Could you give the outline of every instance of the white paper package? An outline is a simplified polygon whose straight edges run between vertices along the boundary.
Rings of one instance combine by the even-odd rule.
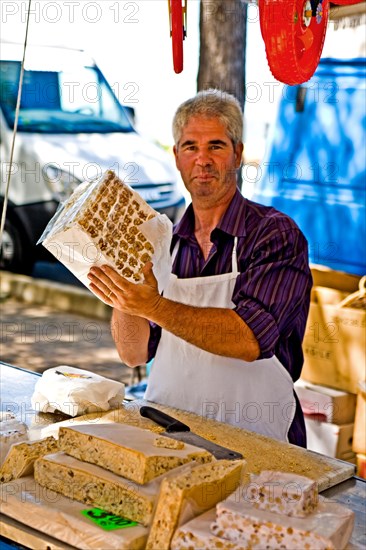
[[[145,546],[148,529],[139,524],[125,528],[106,531],[81,512],[92,509],[90,505],[78,502],[37,484],[33,477],[29,476],[0,486],[0,496],[1,510],[3,514],[30,527],[55,538],[73,547],[83,550],[103,550],[107,549],[126,550],[142,550]],[[46,543],[39,542],[38,548],[46,548]],[[53,549],[60,546],[52,544]]]
[[[154,273],[158,281],[160,293],[167,284],[171,270],[170,246],[172,234],[172,224],[166,215],[159,214],[144,201],[139,194],[123,182],[112,171],[108,171],[94,180],[81,183],[71,196],[59,209],[50,221],[39,241],[85,285],[89,287],[88,273],[92,265],[100,266],[106,264],[117,270],[122,276],[135,283],[143,282],[142,268],[148,261],[152,261]]]
[[[45,371],[42,376],[37,382],[31,400],[32,408],[40,412],[51,412],[60,411],[73,417],[92,412],[101,411],[107,411],[120,405],[124,397],[124,384],[120,382],[108,379],[90,371],[62,365],[57,367],[51,368]]]

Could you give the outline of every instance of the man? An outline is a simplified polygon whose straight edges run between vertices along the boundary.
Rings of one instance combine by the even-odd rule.
[[[92,268],[89,275],[92,290],[113,307],[114,338],[121,358],[129,366],[136,366],[155,357],[147,388],[146,399],[193,412],[302,446],[307,446],[302,412],[293,390],[293,382],[299,378],[303,361],[301,346],[308,312],[311,283],[306,240],[296,224],[287,216],[271,208],[253,203],[242,196],[236,186],[236,172],[241,163],[243,126],[240,105],[232,95],[208,89],[182,104],[176,112],[173,123],[175,164],[193,201],[174,230],[171,248],[173,262],[171,280],[161,297],[150,263],[144,267],[144,283],[136,285],[126,280],[109,267]]]

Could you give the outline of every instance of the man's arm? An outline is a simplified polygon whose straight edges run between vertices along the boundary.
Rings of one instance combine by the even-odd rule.
[[[149,322],[145,319],[141,317],[133,316],[124,313],[114,308],[112,315],[111,324],[111,333],[121,360],[129,367],[135,367],[146,363],[148,359],[148,344],[150,333],[150,329]]]
[[[255,247],[252,253],[253,260],[242,271],[237,279],[232,299],[235,306],[234,311],[250,326],[257,338],[261,352],[260,359],[272,357],[278,350],[277,346],[281,338],[282,353],[287,354],[288,360],[292,365],[301,363],[301,343],[305,329],[310,297],[312,279],[308,261],[307,242],[300,230],[287,216],[283,215],[258,226]]]
[[[260,352],[258,343],[253,333],[247,324],[231,309],[219,308],[203,308],[182,304],[162,297],[157,307],[150,313],[150,318],[161,327],[188,342],[208,352],[221,356],[237,358],[250,362],[258,358]]]
[[[128,281],[106,265],[101,269],[92,267],[89,275],[92,291],[108,302],[108,294],[112,292],[110,303],[119,313],[114,316],[123,322],[133,320],[137,317],[141,323],[138,327],[141,340],[126,345],[133,356],[133,346],[144,347],[144,352],[147,357],[148,327],[148,319],[154,322],[169,332],[202,349],[217,355],[239,358],[248,361],[253,361],[258,357],[260,352],[258,343],[248,325],[233,310],[221,308],[203,308],[182,304],[162,297],[159,293],[156,280],[152,272],[150,263],[144,269],[145,282],[141,284],[135,284]],[[118,349],[122,360],[126,361],[123,338],[120,336],[121,341]],[[121,326],[117,332],[121,333]],[[128,363],[132,367],[130,359]]]

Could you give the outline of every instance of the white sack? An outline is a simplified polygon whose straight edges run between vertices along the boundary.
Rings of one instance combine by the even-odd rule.
[[[63,365],[46,370],[37,382],[31,399],[32,407],[39,412],[51,412],[60,411],[73,417],[92,412],[101,411],[107,411],[120,405],[124,397],[124,384],[104,377],[89,371]]]

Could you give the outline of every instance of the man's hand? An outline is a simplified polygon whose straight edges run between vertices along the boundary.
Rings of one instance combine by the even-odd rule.
[[[149,261],[143,269],[144,283],[136,284],[130,282],[116,273],[113,269],[107,266],[91,268],[88,276],[91,281],[90,288],[103,300],[114,307],[114,316],[120,319],[128,317],[128,323],[134,319],[138,321],[138,331],[142,334],[139,343],[129,347],[128,357],[126,351],[126,343],[120,344],[119,351],[122,360],[131,366],[135,366],[140,358],[140,347],[143,352],[141,356],[146,359],[149,334],[149,320],[182,339],[208,352],[223,356],[239,358],[249,362],[258,358],[260,353],[259,345],[249,326],[232,309],[193,306],[173,301],[165,297],[160,296],[156,279],[152,272],[152,265]]]
[[[101,299],[119,311],[123,313],[148,319],[152,318],[156,312],[161,299],[158,289],[157,281],[152,270],[152,263],[148,262],[143,268],[144,282],[137,284],[131,282],[121,276],[113,269],[106,265],[99,267],[92,267],[89,272],[88,277],[91,282],[90,289]]]

